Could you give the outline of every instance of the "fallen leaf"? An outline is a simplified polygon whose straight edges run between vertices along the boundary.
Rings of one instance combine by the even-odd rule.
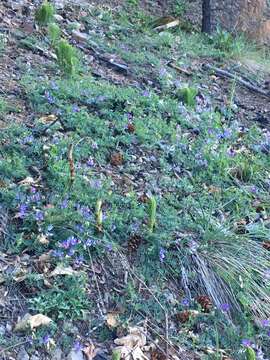
[[[32,330],[41,326],[45,326],[49,325],[52,321],[50,318],[42,314],[38,314],[34,315],[26,314],[20,321],[19,320],[15,326],[14,331],[24,331],[28,329],[30,327],[31,331]]]
[[[77,274],[79,273],[71,268],[73,267],[64,267],[61,265],[57,265],[57,267],[47,276],[49,277],[53,277],[61,275],[67,275],[71,276],[72,275]]]
[[[29,176],[19,182],[18,184],[21,185],[30,185],[35,184],[36,181],[31,177]]]
[[[47,235],[42,234],[40,235],[39,235],[37,239],[39,243],[43,245],[48,245],[49,243],[49,239],[45,236]]]
[[[108,313],[106,317],[106,321],[108,326],[112,328],[117,327],[118,323],[118,314],[115,312],[111,312],[113,313]]]
[[[49,115],[47,115],[40,118],[39,117],[39,121],[46,124],[47,123],[49,123],[55,121],[57,118],[57,116],[53,114]]]
[[[97,350],[93,344],[91,344],[89,345],[83,349],[83,352],[87,359],[88,360],[90,360],[94,359],[97,353]]]

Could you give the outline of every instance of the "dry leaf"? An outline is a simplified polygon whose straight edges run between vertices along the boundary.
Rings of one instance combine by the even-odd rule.
[[[40,314],[35,315],[31,316],[30,314],[26,314],[20,321],[18,321],[14,329],[14,331],[24,331],[28,329],[30,327],[32,330],[41,326],[46,326],[53,320],[48,317],[44,315]]]
[[[97,353],[97,350],[93,344],[91,344],[89,345],[83,349],[83,353],[84,353],[87,359],[88,360],[93,360]]]
[[[118,314],[115,312],[111,312],[113,313],[108,313],[106,317],[106,322],[108,326],[112,328],[117,327],[118,323]]]
[[[37,239],[40,244],[47,245],[49,244],[49,239],[45,236],[47,235],[42,234],[40,235],[39,235]]]
[[[61,265],[57,265],[57,267],[50,273],[48,277],[54,277],[60,275],[67,275],[71,276],[72,275],[77,274],[79,273],[71,268],[73,267],[64,267]]]
[[[113,350],[118,351],[121,353],[121,358],[123,358],[126,360],[148,360],[148,358],[144,355],[142,350],[140,349],[145,346],[146,342],[146,337],[142,328],[138,327],[130,327],[129,329],[129,333],[128,335],[121,338],[115,339],[114,342],[118,346]]]
[[[53,114],[45,116],[44,116],[39,119],[39,121],[46,124],[47,123],[49,123],[55,121],[57,118],[57,116]]]
[[[36,181],[30,176],[27,177],[19,182],[18,184],[21,185],[30,185],[35,184]]]

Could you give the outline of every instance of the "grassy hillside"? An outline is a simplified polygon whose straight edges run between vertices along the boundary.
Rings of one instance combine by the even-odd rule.
[[[136,327],[140,339],[146,334],[146,340],[139,344],[140,354],[134,354],[134,344],[127,347],[134,358],[164,359],[256,359],[270,357],[270,211],[269,192],[270,188],[269,75],[269,53],[241,37],[236,38],[220,30],[209,38],[203,35],[185,18],[183,1],[165,10],[167,14],[180,21],[176,27],[156,30],[163,9],[129,0],[119,4],[70,5],[60,10],[31,7],[27,16],[21,8],[12,12],[3,6],[2,10],[10,20],[1,38],[0,55],[2,64],[0,108],[0,290],[1,294],[0,345],[1,359],[19,358],[24,350],[32,358],[36,354],[42,359],[53,359],[55,349],[75,360],[85,352],[86,359],[111,358],[118,339],[132,332],[130,326]],[[250,91],[235,79],[220,78],[208,65],[229,71],[263,91],[265,95]],[[42,314],[49,318],[49,324],[20,323],[26,313],[33,315]]]

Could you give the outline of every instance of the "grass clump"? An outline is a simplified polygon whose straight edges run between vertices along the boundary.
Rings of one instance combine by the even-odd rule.
[[[68,41],[64,39],[63,39],[59,41],[60,42],[56,45],[55,49],[57,57],[57,61],[59,66],[63,73],[67,75],[73,75],[75,71],[75,67],[77,60],[76,52],[74,47],[68,43]]]
[[[51,22],[53,21],[53,17],[55,12],[54,7],[53,5],[46,1],[37,9],[35,16],[35,18],[38,24],[42,26],[46,26],[47,25]]]
[[[59,26],[55,23],[50,23],[48,26],[48,32],[49,38],[53,47],[55,46],[57,42],[60,38],[61,34],[61,30]]]
[[[179,90],[179,95],[182,100],[183,100],[184,104],[185,104],[190,107],[194,107],[196,104],[196,96],[198,95],[198,91],[196,88],[190,87],[186,87]]]

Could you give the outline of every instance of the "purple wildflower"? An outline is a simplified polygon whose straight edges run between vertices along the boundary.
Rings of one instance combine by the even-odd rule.
[[[161,248],[159,252],[159,259],[161,263],[163,263],[165,259],[166,255],[164,248]]]
[[[21,140],[21,144],[26,145],[26,144],[30,144],[34,141],[34,137],[31,135],[25,137]]]
[[[98,144],[96,142],[92,142],[92,149],[96,150],[97,148],[98,150]]]
[[[65,249],[69,249],[70,247],[70,239],[69,238],[65,240],[60,243],[59,246]]]
[[[150,95],[150,92],[148,90],[144,90],[142,94],[142,96],[147,97],[151,96]]]
[[[224,312],[228,312],[230,309],[230,304],[226,303],[224,303],[220,305],[220,310]]]
[[[73,104],[72,107],[72,112],[75,113],[80,112],[80,109],[77,104]]]
[[[61,250],[54,250],[52,253],[53,256],[59,258],[63,258],[64,254]]]
[[[83,346],[80,341],[76,340],[78,341],[75,341],[73,348],[74,348],[75,352],[80,352],[83,348]]]
[[[76,257],[74,262],[74,266],[77,267],[83,266],[82,265],[84,261],[84,258],[81,254],[80,256]]]
[[[261,321],[261,326],[264,327],[269,327],[270,325],[270,320],[269,319],[265,319]]]
[[[18,213],[19,218],[23,218],[27,215],[27,211],[28,207],[26,204],[21,204],[19,208],[19,215]]]
[[[167,72],[165,68],[161,68],[159,72],[159,76],[162,77],[166,76]]]
[[[72,257],[75,253],[76,252],[74,248],[70,248],[68,251],[68,256]]]
[[[53,104],[55,103],[55,99],[54,98],[49,91],[45,91],[45,97],[47,100],[49,104]]]
[[[78,239],[73,236],[70,237],[66,240],[69,241],[70,246],[74,246],[78,244],[79,244],[80,240],[79,242],[79,239]]]
[[[62,209],[66,209],[68,206],[68,201],[69,200],[65,199],[61,202],[60,207]]]
[[[87,163],[86,161],[87,166],[92,167],[94,166],[94,161],[92,157],[90,157],[87,161]]]
[[[42,211],[38,210],[37,210],[35,215],[35,219],[38,221],[43,221],[44,219],[44,213]]]
[[[31,193],[35,194],[37,191],[37,189],[33,186],[31,186],[30,191]]]
[[[96,244],[96,240],[91,238],[88,238],[87,240],[86,238],[85,245],[89,247],[91,246],[94,246]]]
[[[102,186],[102,184],[100,180],[92,180],[91,183],[91,187],[97,190],[101,188]]]
[[[51,81],[50,84],[51,89],[54,90],[58,90],[59,88],[55,81]]]
[[[187,307],[190,305],[189,299],[185,298],[183,300],[182,298],[181,305]]]
[[[34,194],[30,197],[30,200],[33,202],[39,202],[41,199],[41,194],[38,192]]]
[[[251,347],[252,345],[252,344],[251,340],[247,339],[243,339],[241,342],[241,344],[245,347]]]
[[[235,150],[230,148],[229,150],[228,148],[227,155],[230,157],[234,157],[236,155],[236,151]]]
[[[270,329],[267,333],[267,337],[268,335],[270,338]]]
[[[51,336],[48,334],[44,336],[43,336],[41,340],[41,343],[45,345],[49,344],[51,340]]]

